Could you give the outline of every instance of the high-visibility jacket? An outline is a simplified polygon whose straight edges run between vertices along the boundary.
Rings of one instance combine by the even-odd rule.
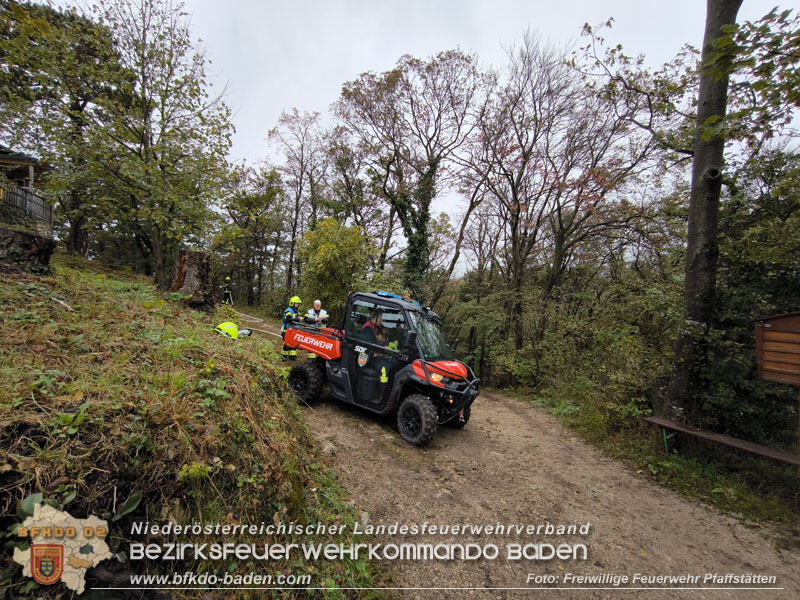
[[[294,307],[290,306],[285,310],[283,314],[282,329],[283,334],[288,328],[290,323],[297,321],[301,319],[300,315]]]
[[[313,307],[308,310],[306,317],[306,322],[319,326],[327,324],[328,320],[328,316],[326,310],[321,308],[318,313]],[[320,322],[315,321],[317,318],[321,318]]]

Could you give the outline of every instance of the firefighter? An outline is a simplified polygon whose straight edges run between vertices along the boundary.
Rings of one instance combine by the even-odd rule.
[[[369,320],[362,326],[361,334],[365,341],[384,346],[387,344],[387,339],[385,329],[383,325],[383,312],[379,309],[373,310],[373,312]]]
[[[230,276],[226,276],[224,281],[223,288],[223,304],[227,304],[232,306],[233,302],[231,287],[231,280]]]
[[[285,337],[285,334],[291,323],[301,321],[302,318],[299,312],[299,308],[302,302],[299,296],[293,296],[290,300],[290,306],[284,310],[282,325],[282,337]],[[297,353],[296,349],[291,349],[284,344],[281,353],[281,360],[291,360],[293,361],[297,359]]]
[[[323,325],[327,326],[328,322],[328,316],[326,311],[321,308],[321,300],[318,299],[313,302],[313,308],[309,309],[305,318],[305,322],[320,329]],[[307,357],[310,359],[316,359],[316,354],[309,352]]]
[[[366,342],[383,346],[387,346],[387,339],[386,330],[383,324],[383,313],[379,308],[373,311],[370,319],[366,322],[362,328],[361,333]],[[378,351],[374,353],[371,361],[372,367],[379,371],[380,377],[379,381],[383,384],[389,382],[388,376],[388,372],[391,367],[391,363],[382,351]]]

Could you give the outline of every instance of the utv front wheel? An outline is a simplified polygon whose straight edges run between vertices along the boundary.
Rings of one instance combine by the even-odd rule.
[[[324,383],[322,372],[318,366],[312,362],[305,362],[294,366],[289,373],[288,382],[298,399],[305,403],[309,403],[318,399]]]
[[[414,394],[407,397],[402,403],[398,411],[397,423],[400,434],[405,440],[414,445],[422,447],[428,444],[433,438],[437,431],[438,422],[436,409],[432,401],[420,394]]]

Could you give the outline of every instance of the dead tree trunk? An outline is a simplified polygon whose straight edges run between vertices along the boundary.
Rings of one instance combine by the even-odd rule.
[[[175,270],[170,291],[182,294],[186,299],[187,304],[192,308],[209,312],[214,308],[214,295],[212,273],[212,265],[211,254],[204,252],[182,250],[180,254]]]

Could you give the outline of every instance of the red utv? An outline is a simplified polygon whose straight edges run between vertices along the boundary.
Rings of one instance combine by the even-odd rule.
[[[471,406],[479,392],[480,381],[466,364],[453,359],[451,351],[445,340],[440,317],[428,308],[386,292],[349,294],[341,328],[317,327],[296,323],[286,330],[285,344],[291,348],[303,349],[316,355],[315,359],[294,366],[289,375],[289,384],[300,399],[309,402],[317,399],[326,382],[333,397],[383,415],[396,413],[399,432],[405,440],[419,447],[428,444],[436,434],[439,424],[462,428],[469,420]]]

